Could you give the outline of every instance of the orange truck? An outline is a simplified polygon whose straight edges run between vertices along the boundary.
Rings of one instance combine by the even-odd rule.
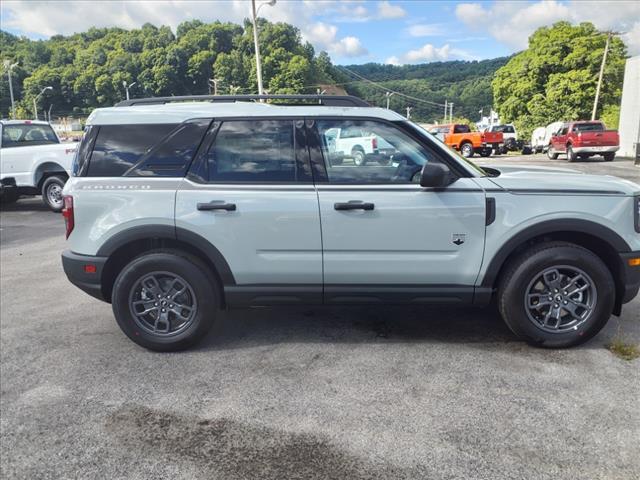
[[[476,153],[483,157],[487,157],[491,155],[492,151],[499,151],[503,143],[503,136],[502,132],[472,132],[469,126],[464,124],[444,124],[435,126],[429,129],[430,132],[452,148],[459,151],[466,158],[472,157]]]

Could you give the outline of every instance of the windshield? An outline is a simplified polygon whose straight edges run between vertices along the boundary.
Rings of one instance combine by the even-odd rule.
[[[450,154],[454,156],[459,160],[469,167],[474,171],[481,176],[490,176],[487,172],[470,160],[464,157],[453,149],[445,145],[442,140],[433,134],[428,131],[420,125],[410,121],[406,122],[421,133],[433,138],[439,142],[446,147],[446,151]]]
[[[511,125],[500,125],[492,127],[492,131],[494,132],[511,133],[515,133],[514,127]]]

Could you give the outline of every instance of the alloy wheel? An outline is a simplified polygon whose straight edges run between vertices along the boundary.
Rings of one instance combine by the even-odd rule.
[[[584,271],[573,266],[563,265],[548,268],[537,274],[529,284],[526,290],[524,300],[528,318],[540,329],[549,333],[561,333],[576,329],[590,318],[594,311],[597,300],[597,292],[593,281]]]
[[[141,277],[134,284],[129,297],[129,307],[136,324],[141,328],[151,334],[161,336],[172,336],[184,331],[194,320],[197,310],[197,304],[195,295],[191,285],[178,275],[168,272],[152,272]]]

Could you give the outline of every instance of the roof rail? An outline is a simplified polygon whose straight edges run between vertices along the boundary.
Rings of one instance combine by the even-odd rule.
[[[119,102],[114,106],[119,107],[142,105],[150,105],[189,101],[226,102],[268,100],[281,100],[318,101],[317,105],[330,106],[342,106],[371,107],[368,103],[358,97],[346,95],[339,96],[335,95],[301,94],[292,95],[286,94],[276,94],[272,95],[201,95],[158,97],[132,99]]]

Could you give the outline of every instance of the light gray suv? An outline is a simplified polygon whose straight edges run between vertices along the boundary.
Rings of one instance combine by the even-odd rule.
[[[220,308],[290,304],[416,304],[444,303],[486,305],[494,298],[504,319],[514,333],[532,344],[549,347],[571,347],[592,337],[637,294],[640,284],[640,185],[613,177],[587,175],[564,169],[477,168],[420,128],[390,110],[373,108],[355,97],[275,95],[271,96],[175,97],[131,100],[92,112],[74,164],[74,174],[63,189],[69,249],[62,254],[64,269],[71,282],[97,298],[111,303],[118,325],[134,342],[157,351],[187,348],[205,335]],[[329,138],[336,129],[359,129],[377,140],[361,163],[345,156]]]

